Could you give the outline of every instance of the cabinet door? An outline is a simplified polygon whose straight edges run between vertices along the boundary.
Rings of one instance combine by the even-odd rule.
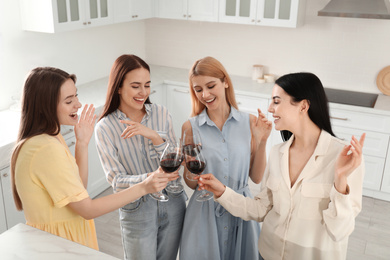
[[[131,8],[132,16],[131,16],[133,20],[138,20],[152,18],[154,15],[153,11],[152,0],[131,0]]]
[[[214,21],[214,22],[218,21],[218,0],[188,0],[188,12],[187,14],[188,20],[209,21]]]
[[[236,23],[247,24],[254,24],[256,16],[256,0],[220,0],[219,17],[219,21],[222,22]]]
[[[54,24],[55,28],[55,32],[73,30],[77,29],[84,28],[86,20],[86,7],[84,2],[80,0],[52,0],[53,6],[53,10],[44,10],[48,12],[52,11],[53,13]]]
[[[88,148],[88,183],[87,190],[91,198],[95,197],[105,190],[110,187],[110,186],[106,179],[104,171],[101,164],[99,156],[97,151],[96,144],[94,136],[92,136]]]
[[[4,203],[3,196],[1,181],[2,178],[0,177],[0,234],[7,230],[6,216]],[[1,171],[0,174],[1,174],[0,176],[2,175]]]
[[[284,27],[297,27],[298,23],[300,17],[298,16],[299,12],[300,5],[300,0],[258,0],[256,20],[256,24],[261,25],[273,26]]]
[[[83,25],[94,26],[100,26],[110,24],[113,22],[113,15],[114,17],[112,2],[109,0],[87,0],[86,2],[85,0],[86,8],[86,19],[83,24]]]
[[[131,0],[114,0],[114,22],[117,23],[130,21],[132,20],[131,7]]]
[[[182,19],[186,20],[187,18],[187,0],[158,0],[157,5],[158,3],[157,10],[157,17],[161,18],[178,19]]]
[[[181,128],[184,122],[190,117],[191,111],[191,99],[188,87],[184,87],[171,85],[167,85],[167,107],[172,116],[173,125],[176,137],[178,139],[181,135]]]
[[[385,168],[384,170],[383,177],[381,185],[381,191],[385,192],[390,193],[390,141],[389,143],[389,147],[387,152]],[[368,174],[368,173],[369,172],[365,173]]]
[[[11,183],[10,168],[8,167],[0,171],[1,179],[1,185],[2,187],[4,207],[6,216],[7,229],[9,229],[15,225],[19,223],[26,223],[23,211],[18,211],[15,206],[11,187]]]
[[[151,92],[149,96],[150,101],[153,103],[158,104],[165,106],[166,106],[165,97],[166,99],[165,91],[165,87],[163,86],[156,86],[158,87],[153,87]]]

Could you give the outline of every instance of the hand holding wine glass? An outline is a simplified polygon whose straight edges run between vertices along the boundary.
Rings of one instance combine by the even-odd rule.
[[[172,173],[178,170],[182,162],[183,158],[182,154],[181,149],[177,149],[177,147],[169,143],[167,143],[167,145],[164,150],[160,160],[160,166],[165,173]],[[152,193],[150,195],[151,197],[162,202],[165,202],[169,200],[169,197],[165,194],[162,193],[162,191],[158,191],[160,192]]]

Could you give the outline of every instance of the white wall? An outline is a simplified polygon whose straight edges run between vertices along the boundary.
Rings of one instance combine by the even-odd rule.
[[[70,73],[74,73],[78,78],[77,85],[107,76],[115,59],[123,53],[133,53],[145,59],[145,27],[143,21],[105,26],[55,34],[51,34],[23,31],[21,27],[21,22],[19,10],[19,1],[0,0],[0,49],[0,111],[8,108],[12,102],[11,96],[19,97],[27,74],[30,70],[38,66],[51,66],[60,68]]]
[[[258,26],[171,20],[154,19],[146,22],[146,52],[149,63],[189,69],[195,60],[208,55],[213,56],[222,62],[230,74],[245,76],[251,76],[252,64],[262,64],[267,66],[268,72],[279,75],[291,72],[304,71],[309,71],[318,75],[325,86],[329,87],[366,92],[380,93],[376,86],[375,80],[378,73],[383,67],[390,65],[390,20],[323,17],[318,17],[317,12],[327,4],[330,0],[308,0],[306,6],[305,25],[296,29]]]

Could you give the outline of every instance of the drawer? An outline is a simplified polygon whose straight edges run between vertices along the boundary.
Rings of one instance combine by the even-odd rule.
[[[390,134],[390,117],[374,114],[364,113],[346,110],[338,109],[331,109],[330,112],[331,116],[331,120],[332,126],[340,126],[352,128],[356,129],[367,130],[377,132],[385,133]]]
[[[240,110],[241,111],[253,114],[257,116],[257,109],[260,108],[260,109],[267,117],[268,105],[268,99],[264,98],[255,98],[247,96],[241,95],[236,95],[236,101],[238,106]]]
[[[361,130],[359,129],[348,128],[333,126],[333,130],[335,134],[338,138],[344,139],[345,141],[349,143],[353,134],[358,140],[365,131],[366,137],[363,149],[363,154],[365,155],[374,156],[382,158],[386,157],[389,141],[389,135],[375,132]]]

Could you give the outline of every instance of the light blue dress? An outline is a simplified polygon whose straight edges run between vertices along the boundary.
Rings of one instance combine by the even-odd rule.
[[[212,199],[205,202],[197,202],[195,198],[200,191],[196,190],[190,200],[185,214],[180,251],[180,260],[198,259],[207,260],[244,260],[255,260],[260,259],[258,248],[258,240],[260,232],[259,222],[251,221],[245,221],[230,214],[218,203]],[[251,143],[251,136],[249,114],[238,111],[232,107],[231,112],[221,131],[208,116],[205,109],[197,116],[189,119],[193,129],[198,130],[202,141],[202,151],[205,156],[207,163],[204,173],[212,173],[225,185],[245,196],[252,197],[249,190],[248,183],[250,163]]]

